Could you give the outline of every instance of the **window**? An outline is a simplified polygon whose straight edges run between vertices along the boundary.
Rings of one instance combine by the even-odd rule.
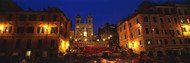
[[[164,30],[165,34],[167,34],[167,30]]]
[[[187,14],[187,10],[185,8],[184,10],[184,14],[186,15]]]
[[[54,48],[55,42],[54,38],[53,40],[52,38],[50,47],[53,48]]]
[[[12,27],[5,27],[4,31],[2,32],[5,33],[11,33],[12,29]]]
[[[122,30],[120,26],[120,28],[120,33]]]
[[[174,46],[176,43],[175,39],[174,38],[173,41],[172,39]]]
[[[180,44],[183,44],[183,42],[181,38],[179,40]]]
[[[156,32],[156,34],[159,34],[159,32],[158,28],[155,28]]]
[[[36,47],[41,48],[42,44],[42,40],[40,38],[38,41],[38,46]]]
[[[127,49],[127,45],[126,43],[126,47]]]
[[[27,42],[27,48],[30,48],[31,46],[31,39],[28,39]]]
[[[187,17],[187,23],[189,23],[190,21]]]
[[[51,29],[51,33],[58,33],[58,27],[52,27]]]
[[[1,46],[2,48],[6,48],[7,42],[6,38],[5,40],[4,38],[2,45]]]
[[[3,32],[4,33],[6,33],[8,29],[6,26]]]
[[[171,11],[172,14],[176,14],[176,12],[175,8],[172,8]]]
[[[57,16],[53,16],[53,21],[56,21],[57,20]]]
[[[138,35],[142,34],[140,33],[140,29],[138,27]]]
[[[168,19],[168,23],[171,23],[171,21],[169,17]]]
[[[41,15],[41,21],[44,21],[45,19],[45,15]]]
[[[190,44],[190,39],[185,39],[186,44]]]
[[[149,32],[148,28],[145,28],[146,34],[149,34]]]
[[[152,41],[149,39],[147,39],[146,42],[148,45],[152,44]]]
[[[63,30],[60,26],[60,34],[63,34]]]
[[[130,22],[129,25],[130,29],[132,26],[132,24]]]
[[[163,18],[160,18],[160,21],[162,25],[163,23]]]
[[[140,45],[142,45],[142,41],[141,40],[139,41]]]
[[[156,44],[159,45],[158,40],[156,40]]]
[[[175,35],[175,34],[174,30],[169,30],[169,32],[171,35]]]
[[[65,22],[65,28],[67,28],[67,22]]]
[[[153,17],[153,21],[156,23],[157,22],[157,18],[155,17]]]
[[[181,14],[182,14],[180,9],[178,9],[178,13]]]
[[[169,14],[169,9],[167,8],[164,9],[165,14]]]
[[[16,43],[15,49],[16,48],[20,48],[20,44],[21,40],[17,40]]]
[[[120,38],[121,40],[122,42],[122,34]]]
[[[144,17],[144,22],[148,22],[148,17]]]
[[[165,44],[167,45],[168,43],[167,39],[164,39]]]
[[[23,33],[24,31],[24,27],[18,27],[17,29],[17,33]]]
[[[79,24],[79,20],[77,20],[77,24]]]
[[[177,20],[178,19],[174,18],[174,21],[177,25]]]
[[[20,15],[20,16],[19,20],[22,21],[26,21],[26,15]]]
[[[138,18],[136,20],[138,25],[139,21]]]
[[[34,27],[27,27],[27,33],[34,33]]]
[[[163,43],[161,38],[159,43],[162,44],[163,44]]]
[[[8,21],[11,21],[12,19],[12,15],[8,15]]]
[[[162,10],[163,9],[159,8],[157,10],[159,14],[162,14]]]
[[[65,35],[64,35],[66,39],[67,37],[67,31],[65,31]]]
[[[127,35],[125,33],[125,39],[127,39]]]
[[[131,32],[131,38],[133,38],[133,34]]]
[[[37,33],[44,33],[44,27],[38,27]]]
[[[182,17],[180,20],[181,23],[184,23]]]
[[[89,24],[92,23],[91,19],[90,21],[89,19]]]
[[[29,18],[30,21],[36,21],[36,15],[30,15]]]
[[[123,26],[124,28],[125,31],[125,25]]]
[[[178,30],[176,30],[178,36],[179,34],[180,36],[180,31]]]
[[[29,57],[31,56],[31,51],[26,51],[26,56]]]

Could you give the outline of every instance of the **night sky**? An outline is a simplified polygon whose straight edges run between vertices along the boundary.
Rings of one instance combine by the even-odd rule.
[[[94,20],[93,18],[94,33],[97,34],[98,32],[98,28],[102,26],[107,22],[111,23],[112,24],[116,24],[123,18],[127,18],[127,16],[132,14],[133,13],[136,8],[137,10],[138,5],[144,1],[146,0],[11,0],[13,1],[19,5],[19,6],[25,10],[29,9],[27,8],[33,8],[31,9],[35,11],[38,10],[42,10],[44,8],[53,7],[53,6],[58,8],[62,10],[66,15],[68,19],[72,20],[72,28],[70,29],[74,29],[75,25],[75,18],[77,14],[80,14],[82,18],[82,22],[84,19],[84,17],[87,17],[89,13],[93,16]],[[169,1],[167,0],[150,0],[148,1],[157,2],[161,2]],[[180,1],[180,0],[168,0],[170,1]],[[182,1],[184,0],[181,0]]]

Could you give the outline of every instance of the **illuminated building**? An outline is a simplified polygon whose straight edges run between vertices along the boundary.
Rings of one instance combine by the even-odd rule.
[[[186,10],[189,10],[189,4],[184,4],[173,2],[169,2],[161,4],[158,4],[147,1],[145,1],[139,5],[138,10],[136,10],[134,14],[130,16],[126,19],[124,19],[118,23],[118,28],[120,46],[133,49],[134,52],[140,54],[141,51],[143,51],[150,55],[150,56],[154,56],[171,55],[169,54],[178,55],[183,55],[190,52],[188,52],[190,47],[187,45],[190,45],[189,41],[185,38],[189,38],[190,35],[188,34],[189,24],[188,22],[190,17],[190,12]],[[186,39],[186,42],[183,40]]]
[[[76,21],[75,25],[74,36],[73,37],[78,40],[85,40],[83,39],[93,37],[93,18],[91,14],[88,15],[87,19],[85,17],[83,25],[81,21],[83,20],[81,20],[81,16],[78,14],[76,17]],[[87,20],[87,22],[85,21]]]
[[[87,17],[87,20],[85,17],[84,22],[82,22],[80,14],[79,13],[76,17],[75,29],[70,31],[70,37],[73,37],[69,39],[71,40],[70,41],[74,42],[72,43],[76,43],[79,44],[77,45],[81,47],[88,46],[106,46],[107,44],[107,42],[103,41],[99,41],[101,40],[97,41],[96,37],[98,36],[95,34],[93,34],[93,18],[91,14],[90,13]]]
[[[0,57],[4,57],[10,60],[14,59],[18,60],[20,58],[26,58],[24,57],[33,58],[45,58],[50,59],[48,58],[53,58],[63,55],[60,53],[64,53],[64,50],[62,49],[68,49],[69,43],[69,32],[70,28],[71,20],[68,20],[68,19],[60,9],[53,7],[49,7],[46,11],[44,8],[44,11],[31,11],[31,9],[30,9],[27,11],[9,11],[1,12],[0,15]]]

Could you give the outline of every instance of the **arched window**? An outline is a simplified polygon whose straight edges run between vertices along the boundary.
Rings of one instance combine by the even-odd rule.
[[[79,20],[78,19],[77,24],[79,24]]]
[[[91,20],[89,20],[89,23],[91,23]]]

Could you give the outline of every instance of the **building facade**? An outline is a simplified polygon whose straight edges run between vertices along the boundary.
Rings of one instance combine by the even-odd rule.
[[[109,41],[109,47],[116,46],[118,46],[118,39],[119,39],[117,31],[117,25],[116,24],[112,24],[106,23],[106,24],[98,29],[98,37],[97,38],[102,41]]]
[[[156,4],[148,1],[144,1],[139,7],[137,11],[132,15],[125,20],[119,22],[118,25],[119,25],[118,28],[119,38],[120,46],[133,49],[134,52],[140,54],[142,51],[147,53],[148,55],[153,56],[172,55],[170,54],[177,55],[183,55],[187,53],[188,53],[189,47],[188,45],[190,44],[188,40],[184,41],[187,31],[183,31],[186,30],[188,30],[188,26],[185,30],[183,27],[185,27],[181,25],[186,24],[190,24],[187,22],[183,23],[184,21],[183,22],[184,19],[188,21],[190,13],[190,8],[188,4],[184,4],[173,2],[168,2],[161,5]],[[179,14],[183,12],[182,11],[185,13],[186,11],[186,14]],[[186,35],[189,37],[190,35]]]
[[[73,44],[76,43],[79,47],[83,47],[87,46],[91,47],[96,46],[107,46],[107,42],[98,40],[97,42],[97,35],[94,35],[93,32],[93,18],[91,14],[88,15],[87,20],[85,17],[84,22],[85,23],[82,23],[81,16],[78,14],[76,17],[75,29],[70,31],[70,42],[71,40]]]
[[[75,33],[74,31],[75,37],[74,35],[75,39],[80,40],[84,40],[93,36],[93,18],[91,14],[89,14],[87,18],[87,22],[86,23],[86,18],[84,19],[84,23],[82,23],[81,18],[82,17],[78,14],[76,17],[75,31]],[[88,40],[87,39],[87,41],[88,41]]]
[[[47,9],[49,10],[39,11],[31,11],[31,9],[28,11],[5,11],[0,13],[0,57],[8,59],[14,62],[17,62],[19,59],[28,58],[52,58],[56,57],[61,56],[64,51],[63,49],[69,47],[63,47],[60,45],[66,44],[66,46],[69,46],[69,42],[68,44],[69,38],[69,33],[71,20],[68,20],[67,18],[61,10],[60,12],[60,9],[53,7]]]

